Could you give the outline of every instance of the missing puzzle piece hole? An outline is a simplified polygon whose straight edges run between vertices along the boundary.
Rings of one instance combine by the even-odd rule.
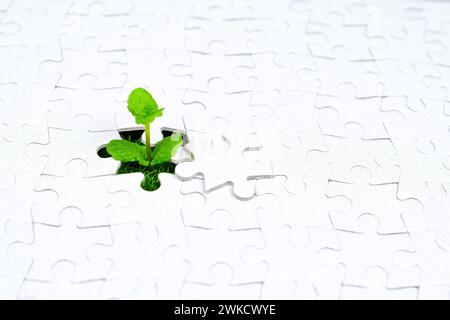
[[[171,162],[166,162],[155,165],[144,166],[136,162],[121,162],[116,174],[125,174],[137,172],[141,172],[145,175],[141,185],[142,188],[147,191],[156,191],[161,185],[158,176],[161,173],[169,173],[174,174],[177,163]],[[130,129],[119,131],[120,137],[124,140],[144,145],[142,141],[142,136],[146,130],[143,129]],[[110,158],[111,156],[107,150],[106,145],[103,145],[98,148],[97,153],[100,158]],[[166,129],[161,131],[164,138],[171,136],[174,133],[179,131]],[[183,146],[187,140],[185,134],[181,133],[183,136]]]

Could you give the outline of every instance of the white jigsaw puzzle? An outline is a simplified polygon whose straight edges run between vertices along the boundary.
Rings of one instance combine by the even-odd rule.
[[[264,0],[38,0],[0,0],[0,299],[450,299],[450,2],[427,0]],[[174,133],[181,133],[183,141],[177,153],[154,172],[135,161],[129,167],[109,155],[108,141],[121,139],[154,144]],[[143,135],[144,129],[127,110],[128,94],[137,87],[147,89],[164,112]],[[148,191],[150,181],[157,190]]]

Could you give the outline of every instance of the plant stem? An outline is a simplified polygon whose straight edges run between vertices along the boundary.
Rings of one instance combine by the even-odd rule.
[[[146,146],[147,160],[151,161],[151,149],[150,132],[150,124],[146,124],[145,127]]]

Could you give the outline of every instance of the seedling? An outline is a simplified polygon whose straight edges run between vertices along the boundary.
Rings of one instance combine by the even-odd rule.
[[[121,161],[121,165],[117,173],[119,174],[135,172],[144,172],[144,180],[141,185],[145,190],[152,191],[158,189],[160,185],[158,178],[158,174],[164,172],[173,173],[176,165],[170,161],[176,153],[183,141],[182,135],[178,133],[174,133],[158,142],[153,147],[151,144],[150,124],[158,117],[163,115],[163,108],[160,109],[158,105],[149,92],[143,88],[137,88],[132,91],[128,98],[128,109],[135,119],[136,124],[144,125],[145,129],[145,145],[140,139],[133,141],[127,140],[111,140],[106,147],[106,152],[116,160]]]

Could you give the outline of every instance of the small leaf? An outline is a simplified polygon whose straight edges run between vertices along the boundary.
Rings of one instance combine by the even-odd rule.
[[[151,164],[154,165],[170,161],[171,159],[176,153],[183,140],[181,135],[178,133],[177,133],[165,138],[157,143],[154,148],[152,154],[152,159]]]
[[[128,98],[128,109],[133,115],[137,124],[146,125],[154,121],[155,118],[162,116],[162,111],[165,109],[159,109],[158,105],[151,95],[146,89],[142,88],[135,88],[130,94]]]
[[[123,162],[132,162],[136,161],[145,166],[149,164],[149,162],[146,158],[146,153],[145,146],[140,145],[126,140],[111,140],[107,146],[107,152],[116,160]]]

